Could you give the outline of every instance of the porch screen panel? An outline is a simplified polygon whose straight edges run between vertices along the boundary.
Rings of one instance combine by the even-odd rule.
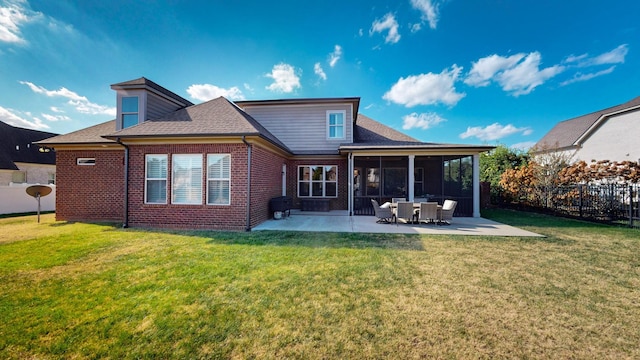
[[[154,204],[166,204],[167,200],[167,184],[168,162],[168,155],[152,155],[150,154],[146,156],[145,166],[146,164],[145,177],[145,203]]]
[[[172,169],[173,173],[172,184],[172,203],[177,204],[202,204],[202,179],[203,171],[202,166],[203,158],[202,154],[174,154],[172,157]]]
[[[230,168],[231,160],[229,154],[207,154],[207,204],[214,205],[230,205]]]
[[[366,178],[366,196],[380,196],[380,179],[379,168],[368,168]]]

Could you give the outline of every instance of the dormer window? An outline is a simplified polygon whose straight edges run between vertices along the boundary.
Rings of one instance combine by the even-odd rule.
[[[327,139],[345,139],[345,123],[346,111],[327,111]]]
[[[137,95],[130,97],[122,97],[121,111],[122,115],[122,129],[127,128],[138,124],[139,120],[139,104]]]

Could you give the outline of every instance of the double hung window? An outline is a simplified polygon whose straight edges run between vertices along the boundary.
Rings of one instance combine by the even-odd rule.
[[[160,154],[158,155],[151,154],[146,155],[145,168],[145,203],[152,204],[167,204],[167,190],[168,156]]]
[[[345,123],[346,111],[327,111],[327,139],[345,139]]]
[[[230,168],[231,158],[230,154],[207,154],[207,205],[230,205]]]
[[[138,114],[139,115],[138,96],[133,96],[131,97],[122,97],[121,102],[122,124],[122,129],[127,128],[138,124],[139,120]]]

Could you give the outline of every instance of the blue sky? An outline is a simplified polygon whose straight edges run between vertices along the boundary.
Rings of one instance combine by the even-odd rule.
[[[0,0],[0,120],[18,126],[65,134],[115,117],[115,93],[109,85],[144,76],[197,104],[220,95],[236,100],[361,96],[360,112],[423,141],[476,144],[501,144],[521,148],[535,144],[556,122],[622,103],[640,95],[640,32],[638,28],[639,1],[553,0],[502,0],[298,1],[94,1]]]

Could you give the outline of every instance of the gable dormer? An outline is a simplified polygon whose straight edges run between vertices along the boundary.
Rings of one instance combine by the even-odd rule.
[[[117,108],[116,131],[133,126],[134,126],[147,120],[160,118],[164,115],[189,106],[194,104],[148,79],[142,77],[137,79],[111,85],[111,88],[117,92]]]

